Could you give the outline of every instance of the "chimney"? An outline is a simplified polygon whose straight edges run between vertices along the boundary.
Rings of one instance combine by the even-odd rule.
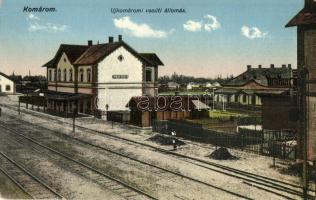
[[[270,64],[270,68],[274,68],[275,67],[274,64]]]
[[[122,35],[118,35],[118,41],[121,42],[122,40]]]
[[[258,65],[258,68],[261,69],[262,67],[262,65]]]
[[[290,63],[289,65],[288,63],[288,68],[291,69],[292,68]]]
[[[108,39],[109,39],[108,42],[109,43],[113,43],[114,39],[111,35]]]
[[[282,68],[286,68],[286,64],[282,64]]]
[[[88,40],[88,46],[92,46],[93,43],[92,40]]]
[[[250,70],[251,69],[251,65],[247,65],[247,70]]]
[[[312,3],[313,3],[313,0],[305,0],[305,8],[310,8]]]

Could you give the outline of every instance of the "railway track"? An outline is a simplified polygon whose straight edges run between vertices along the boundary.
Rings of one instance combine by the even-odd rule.
[[[104,188],[111,191],[116,194],[126,199],[157,199],[157,198],[143,191],[139,190],[139,189],[117,179],[83,162],[42,144],[16,131],[6,127],[2,125],[0,125],[1,128],[5,129],[16,136],[15,141],[23,145],[27,145],[28,147],[33,149],[39,153],[48,157],[56,161],[61,165],[68,168],[69,170],[74,172],[88,179],[93,181]]]
[[[0,170],[4,173],[23,191],[28,195],[33,198],[36,199],[65,199],[62,195],[58,193],[44,182],[34,175],[11,158],[2,152],[0,152]]]
[[[68,141],[71,142],[71,140],[75,140],[83,144],[88,145],[91,147],[99,148],[100,149],[119,156],[123,157],[142,164],[145,165],[149,166],[159,171],[154,172],[154,173],[162,178],[171,180],[177,178],[183,178],[196,183],[219,190],[223,192],[225,192],[233,196],[245,199],[251,199],[251,198],[219,187],[215,185],[184,175],[178,172],[175,172],[170,170],[138,159],[112,150],[107,148],[92,144],[83,140],[76,138],[60,133],[56,131],[48,130],[42,127],[32,124],[30,125],[35,126],[36,126],[38,131],[39,130],[43,131],[46,133],[58,134],[59,136]],[[56,152],[56,146],[53,150],[52,147],[48,147],[41,142],[30,137],[20,133],[16,130],[6,127],[5,127],[3,122],[0,122],[0,127],[4,128],[25,138],[41,146],[47,147],[48,148]],[[75,173],[80,173],[80,170],[76,170]],[[39,138],[38,134],[37,136],[37,140]],[[62,153],[59,150],[58,153]],[[98,178],[97,178],[93,180],[98,180]],[[72,155],[73,159],[74,155]],[[19,128],[18,126],[15,127]],[[24,130],[26,130],[25,127]],[[69,157],[69,155],[66,156]],[[80,159],[75,159],[78,160]]]
[[[92,134],[99,134],[103,136],[109,137],[113,139],[122,141],[139,146],[146,147],[159,152],[173,156],[176,158],[203,168],[210,170],[243,180],[243,183],[269,192],[279,194],[279,196],[285,196],[281,192],[290,194],[294,195],[298,197],[302,197],[302,186],[298,185],[269,177],[267,177],[236,169],[222,165],[209,161],[207,161],[173,152],[168,151],[161,148],[157,147],[144,143],[136,141],[115,135],[107,132],[94,130],[80,125],[76,125],[76,127],[82,130],[87,131]],[[52,119],[60,124],[66,124],[73,125],[67,122],[63,122],[57,119],[51,118],[48,116],[46,117]],[[41,114],[27,112],[25,113],[33,115],[37,117]],[[16,110],[16,108],[12,106],[11,107],[7,106],[10,109]],[[314,192],[311,189],[310,192]]]

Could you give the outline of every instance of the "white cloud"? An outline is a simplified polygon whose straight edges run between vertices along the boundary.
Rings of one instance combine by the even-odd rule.
[[[4,0],[0,0],[0,8],[1,8],[3,1]]]
[[[188,31],[194,32],[201,31],[202,26],[202,22],[195,21],[191,20],[188,20],[184,25],[183,23],[183,28]]]
[[[262,32],[259,28],[255,27],[242,26],[241,31],[242,35],[243,35],[248,38],[251,39],[261,38],[265,38],[266,37],[268,33],[266,32]]]
[[[47,23],[43,25],[36,22],[32,23],[31,23],[28,29],[31,32],[39,31],[54,32],[63,32],[65,31],[70,27],[66,25],[61,25],[57,24]]]
[[[209,22],[211,23],[206,23],[204,24],[204,28],[205,30],[210,32],[211,31],[219,29],[221,26],[221,25],[218,21],[216,17],[211,15],[206,15],[203,17],[211,21]]]
[[[31,13],[28,15],[28,19],[33,20],[40,20],[40,18]]]
[[[221,25],[215,16],[207,14],[207,15],[204,16],[204,20],[199,21],[189,20],[184,24],[183,25],[184,30],[193,32],[197,32],[202,30],[203,29],[206,31],[210,32],[218,29],[222,26]]]
[[[28,20],[29,24],[28,30],[29,32],[42,31],[54,33],[59,32],[63,32],[70,28],[69,26],[65,25],[56,24],[48,22],[44,23],[46,22],[41,23],[39,17],[31,13],[27,16],[27,22]]]
[[[124,17],[116,19],[117,18],[113,19],[115,27],[127,31],[132,35],[136,37],[145,38],[165,38],[169,35],[174,31],[173,29],[169,31],[160,30],[156,30],[150,27],[149,25],[145,24],[139,24],[134,22],[127,16]]]

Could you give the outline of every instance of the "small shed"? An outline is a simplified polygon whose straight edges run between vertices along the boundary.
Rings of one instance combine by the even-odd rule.
[[[265,91],[256,92],[256,94],[260,96],[263,104],[262,109],[262,124],[264,130],[280,130],[284,129],[291,130],[295,130],[297,125],[298,115],[298,110],[296,100],[296,96],[291,96],[288,89],[283,90]]]
[[[206,115],[209,109],[209,107],[198,99],[193,97],[185,96],[158,96],[154,97],[144,96],[140,96],[136,97],[132,97],[129,102],[127,106],[131,109],[130,118],[130,123],[137,126],[146,127],[151,127],[153,120],[169,120],[173,119],[180,120],[191,118],[198,118]]]

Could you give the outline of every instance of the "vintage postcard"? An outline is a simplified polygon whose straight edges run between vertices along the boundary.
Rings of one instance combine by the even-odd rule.
[[[160,0],[156,1],[142,0],[97,0],[93,1],[81,0],[0,0],[0,199],[87,199],[102,200],[133,199],[190,200],[245,199],[316,199],[316,0]]]

